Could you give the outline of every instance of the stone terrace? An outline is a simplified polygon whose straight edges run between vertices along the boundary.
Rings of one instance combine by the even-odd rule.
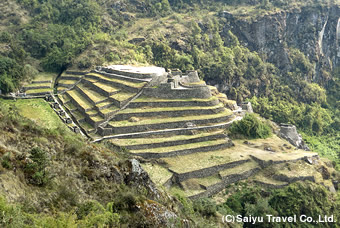
[[[58,84],[59,97],[66,109],[71,113],[74,120],[94,141],[109,140],[119,147],[126,148],[131,155],[138,157],[147,162],[143,164],[153,181],[160,186],[166,186],[174,193],[180,193],[193,198],[210,196],[220,191],[228,184],[253,176],[269,164],[302,159],[306,156],[312,156],[316,154],[289,151],[289,155],[282,153],[273,154],[268,151],[238,142],[233,143],[224,132],[232,122],[243,118],[231,109],[238,109],[233,101],[228,100],[224,94],[219,93],[215,87],[209,86],[199,79],[196,72],[188,72],[184,75],[177,70],[167,74],[163,68],[146,68],[126,66],[113,66],[109,67],[100,67],[90,73],[74,72],[68,71],[61,75]],[[281,145],[288,142],[276,138],[271,141]]]

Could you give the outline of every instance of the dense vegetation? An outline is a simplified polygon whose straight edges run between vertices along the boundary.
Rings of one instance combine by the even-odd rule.
[[[231,135],[236,136],[240,135],[249,138],[255,138],[253,139],[260,138],[266,138],[270,136],[271,135],[271,131],[270,126],[258,119],[255,114],[246,114],[242,120],[234,122],[229,129],[231,134]]]

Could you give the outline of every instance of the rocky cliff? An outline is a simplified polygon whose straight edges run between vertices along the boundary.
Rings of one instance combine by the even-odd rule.
[[[306,7],[289,11],[282,11],[252,19],[247,19],[235,16],[227,12],[223,12],[221,16],[227,19],[222,34],[225,35],[230,30],[239,38],[240,42],[250,49],[258,52],[268,61],[273,63],[281,69],[285,71],[290,69],[289,48],[296,48],[305,54],[314,65],[315,71],[313,78],[314,81],[326,81],[329,79],[323,74],[322,70],[330,71],[339,66],[340,60],[340,9],[338,5],[327,7]]]

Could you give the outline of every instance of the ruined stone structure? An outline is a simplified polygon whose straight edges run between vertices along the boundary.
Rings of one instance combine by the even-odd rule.
[[[295,126],[291,124],[286,124],[282,123],[281,125],[280,123],[280,137],[284,138],[285,139],[295,146],[300,149],[303,149],[308,151],[309,149],[308,147],[303,140],[301,135],[299,134],[298,133]]]

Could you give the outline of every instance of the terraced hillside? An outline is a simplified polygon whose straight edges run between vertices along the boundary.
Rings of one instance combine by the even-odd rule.
[[[244,112],[240,110],[234,102],[229,100],[214,87],[206,85],[204,81],[199,80],[197,74],[190,72],[186,75],[177,72],[171,73],[162,72],[157,74],[140,68],[122,69],[122,65],[111,68],[99,68],[94,71],[87,73],[69,71],[61,75],[57,88],[60,99],[65,107],[72,115],[75,121],[95,142],[104,140],[108,140],[120,147],[126,148],[129,153],[144,162],[143,166],[157,185],[168,187],[173,194],[179,193],[192,198],[206,197],[216,194],[230,184],[254,176],[254,180],[265,185],[262,170],[271,165],[311,158],[317,154],[282,146],[290,143],[275,136],[263,141],[250,142],[246,144],[241,141],[232,142],[225,133],[226,128],[234,121],[242,119]],[[296,179],[282,179],[277,182],[279,186],[287,184],[284,180],[292,181],[312,178],[303,176]],[[269,151],[265,148],[274,148]]]

